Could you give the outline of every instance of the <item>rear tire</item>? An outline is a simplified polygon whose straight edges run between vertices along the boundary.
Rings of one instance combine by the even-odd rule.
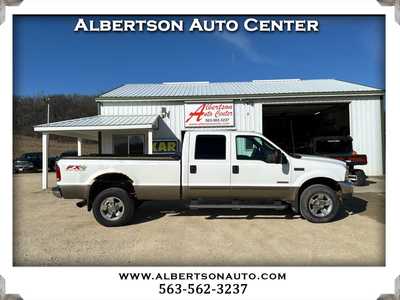
[[[308,187],[304,190],[300,196],[300,211],[302,216],[307,220],[313,223],[326,223],[332,221],[337,215],[340,209],[341,205],[340,201],[337,196],[336,192],[331,188],[325,185],[320,184],[316,184]]]
[[[367,177],[364,171],[360,169],[356,169],[353,171],[353,175],[355,175],[357,179],[352,183],[356,186],[365,186],[367,183]]]
[[[128,193],[125,189],[113,187],[102,191],[94,199],[92,208],[94,216],[97,222],[104,226],[109,227],[114,227],[126,225],[130,223],[133,219],[134,214],[135,210],[135,204],[133,199],[129,197]]]

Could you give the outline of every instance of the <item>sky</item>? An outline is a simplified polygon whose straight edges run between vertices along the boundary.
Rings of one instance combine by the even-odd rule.
[[[127,83],[153,83],[181,81],[202,81],[219,82],[298,78],[305,79],[338,79],[383,89],[385,85],[384,68],[385,39],[384,16],[315,16],[305,18],[319,21],[319,32],[248,32],[242,29],[236,32],[166,32],[74,32],[74,28],[80,16],[14,16],[14,95],[23,96],[36,96],[56,94],[73,94],[98,95]],[[132,16],[114,17],[104,16],[100,19],[161,19],[149,16]],[[224,17],[212,16],[203,19],[236,19],[241,25],[248,16],[239,17],[231,16]],[[285,17],[255,16],[259,19],[286,19],[291,18],[306,19],[303,17]],[[188,16],[183,17],[175,16],[162,19],[184,19],[185,24],[190,24],[193,18]],[[84,16],[85,20],[101,18],[97,17]]]

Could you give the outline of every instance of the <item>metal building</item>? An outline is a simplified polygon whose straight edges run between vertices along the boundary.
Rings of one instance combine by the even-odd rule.
[[[43,170],[47,170],[48,135],[53,134],[76,137],[78,141],[78,155],[82,152],[82,139],[96,140],[99,145],[99,154],[124,154],[129,155],[160,152],[164,153],[179,151],[180,143],[186,130],[218,129],[237,130],[261,132],[288,152],[300,152],[307,139],[320,135],[352,135],[353,144],[358,153],[367,154],[369,162],[363,169],[369,176],[378,176],[384,173],[384,136],[383,99],[385,91],[361,85],[332,79],[324,80],[310,80],[290,79],[288,80],[257,80],[249,82],[223,82],[219,83],[199,82],[178,82],[154,84],[127,84],[106,93],[96,98],[99,114],[92,117],[64,121],[36,126],[35,131],[43,133]],[[43,188],[47,188],[47,172],[43,172]]]

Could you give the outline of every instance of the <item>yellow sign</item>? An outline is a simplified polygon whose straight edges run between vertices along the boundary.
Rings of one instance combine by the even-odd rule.
[[[153,141],[153,153],[176,153],[178,149],[177,145],[177,141],[171,140],[162,140],[158,141]]]

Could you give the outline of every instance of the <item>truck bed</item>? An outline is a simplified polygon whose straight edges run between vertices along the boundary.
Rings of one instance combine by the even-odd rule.
[[[84,190],[88,188],[99,178],[105,174],[108,176],[111,174],[122,174],[127,177],[132,182],[135,187],[135,191],[138,197],[143,200],[174,200],[180,198],[181,175],[181,162],[178,156],[153,155],[137,156],[129,156],[101,155],[91,156],[73,157],[64,157],[57,162],[61,175],[61,180],[57,183],[61,188],[75,190],[79,189]]]

